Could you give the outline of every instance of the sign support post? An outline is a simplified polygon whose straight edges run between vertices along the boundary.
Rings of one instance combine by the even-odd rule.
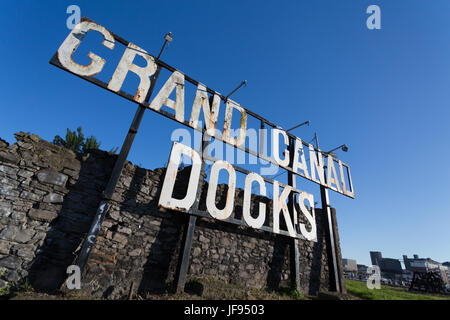
[[[177,294],[184,291],[189,264],[193,238],[197,219],[197,216],[189,213],[189,217],[184,234],[181,247],[180,258],[177,269],[176,278],[176,288]],[[197,192],[194,204],[192,206],[193,210],[198,210],[201,194],[203,189],[204,181],[203,175],[205,170],[205,160],[208,150],[208,146],[210,142],[211,137],[206,132],[202,135],[201,154],[202,160],[200,173],[200,177],[198,185]]]
[[[76,263],[82,273],[90,253],[93,248],[100,229],[100,227],[109,208],[109,202],[111,199],[116,187],[124,166],[135,137],[137,133],[146,108],[143,104],[139,104],[133,120],[121,149],[120,153],[116,161],[107,185],[102,195],[103,199],[100,204],[94,217],[92,224],[83,244]],[[154,75],[152,76],[151,85],[145,99],[145,104],[149,101],[160,73],[161,68],[159,65]]]
[[[321,185],[320,186],[321,201],[322,207],[322,211],[326,216],[327,225],[326,236],[327,251],[328,259],[330,283],[331,291],[342,292],[341,288],[340,283],[339,271],[337,265],[336,245],[335,240],[333,222],[329,201],[329,197],[328,190],[325,186]],[[319,149],[319,143],[318,138],[316,133],[314,137],[317,149]],[[325,182],[327,178],[324,174]]]
[[[322,207],[322,212],[326,215],[327,223],[326,238],[329,270],[331,289],[332,291],[341,292],[338,267],[337,266],[337,256],[335,238],[333,230],[333,220],[331,214],[331,209],[329,203],[329,197],[327,188],[323,186],[320,186],[321,197]]]
[[[299,242],[297,238],[292,238],[294,239],[290,239],[290,270],[291,284],[296,290],[300,290],[300,281],[299,276],[300,272],[299,261],[299,255],[298,244]],[[295,152],[294,144],[295,142],[293,138],[289,137],[289,152],[290,162],[289,166],[293,168],[294,158],[294,150]],[[292,191],[289,197],[289,209],[292,213],[293,218],[296,214],[295,207],[295,197]],[[288,185],[296,189],[296,182],[294,173],[288,171]]]
[[[183,239],[182,250],[177,272],[176,277],[176,292],[180,293],[184,291],[189,264],[193,237],[195,229],[197,219],[196,215],[189,214],[188,221]]]

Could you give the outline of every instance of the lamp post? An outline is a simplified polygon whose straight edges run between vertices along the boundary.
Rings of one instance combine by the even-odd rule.
[[[165,47],[167,43],[168,42],[172,42],[173,40],[172,33],[170,32],[166,34],[164,38],[165,38],[164,44],[163,45],[157,57],[157,60],[159,60],[161,55],[162,54]]]
[[[295,126],[285,131],[287,132],[292,131],[292,130],[304,125],[308,125],[308,126],[310,125],[310,121],[308,120]]]
[[[245,81],[242,81],[240,85],[237,87],[225,97],[225,101],[227,101],[230,96],[240,88],[244,85],[246,85],[247,81],[248,80],[243,80]]]

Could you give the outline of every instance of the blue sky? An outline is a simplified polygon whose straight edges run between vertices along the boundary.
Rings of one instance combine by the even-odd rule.
[[[77,4],[83,14],[155,55],[159,52],[165,32],[172,31],[174,40],[163,54],[163,60],[217,91],[227,94],[244,79],[249,83],[232,97],[240,104],[285,128],[310,119],[312,126],[295,129],[294,133],[308,142],[317,131],[322,148],[326,150],[346,142],[350,149],[348,153],[339,152],[339,157],[351,167],[356,196],[355,201],[331,192],[331,204],[336,207],[344,258],[356,258],[359,263],[370,264],[369,250],[382,251],[384,256],[396,258],[414,253],[440,261],[450,261],[450,209],[448,156],[450,101],[450,42],[448,28],[450,1],[378,1],[372,0],[320,1],[3,1],[0,15],[3,26],[0,30],[2,45],[0,52],[1,70],[0,137],[12,143],[16,131],[32,132],[48,140],[80,125],[85,133],[95,135],[106,150],[121,145],[135,112],[136,105],[52,66],[48,62],[68,34],[66,7]],[[149,169],[166,165],[171,146],[170,135],[180,125],[153,112],[147,111],[129,157],[132,162]],[[371,3],[381,7],[381,30],[368,30],[366,9]]]

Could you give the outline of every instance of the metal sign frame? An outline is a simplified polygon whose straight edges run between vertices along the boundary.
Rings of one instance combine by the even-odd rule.
[[[291,140],[301,142],[302,150],[304,146],[308,150],[316,152],[320,158],[325,155],[333,160],[333,165],[336,163],[341,173],[341,178],[344,179],[343,170],[346,169],[348,176],[348,192],[339,191],[325,183],[321,182],[293,169],[292,165],[282,165],[273,159],[266,156],[263,152],[264,150],[260,147],[257,152],[244,146],[231,143],[226,139],[224,134],[211,136],[238,149],[284,169],[296,175],[318,184],[351,198],[355,198],[349,165],[340,160],[334,159],[332,156],[308,143],[265,118],[240,105],[216,91],[209,88],[159,59],[158,59],[145,51],[140,52],[151,58],[158,67],[156,70],[165,69],[173,73],[176,72],[183,76],[186,81],[198,87],[199,85],[208,93],[217,97],[225,103],[229,102],[243,111],[243,116],[252,116],[261,122],[261,128],[268,126],[287,136]],[[177,122],[202,133],[208,130],[205,127],[201,128],[190,123],[190,121],[177,119],[176,115],[161,109],[154,109],[149,102],[157,77],[151,83],[150,89],[147,93],[146,99],[140,103],[136,101],[136,95],[134,96],[121,90],[112,90],[108,84],[91,76],[86,76],[73,72],[62,65],[58,57],[58,52],[56,52],[50,61],[51,64],[96,85],[151,110]],[[97,24],[101,28],[110,33],[115,40],[127,47],[138,47],[132,43],[120,37]],[[84,16],[79,23],[85,22],[96,23]],[[323,164],[326,161],[322,158]],[[262,140],[260,146],[264,144]],[[327,175],[324,170],[324,175]]]
[[[330,229],[329,240],[331,247],[332,263],[330,267],[330,274],[334,274],[337,283],[331,287],[336,291],[341,291],[338,282],[334,237],[332,233],[331,217],[329,213],[328,188],[351,198],[355,198],[349,166],[339,160],[307,143],[268,120],[243,107],[217,92],[203,85],[196,80],[182,73],[173,67],[144,51],[135,45],[87,18],[83,17],[80,22],[69,35],[63,44],[71,43],[74,52],[85,35],[90,30],[95,30],[108,35],[102,44],[113,50],[116,41],[130,49],[138,51],[155,64],[156,68],[150,78],[150,83],[147,90],[143,90],[140,85],[134,96],[120,89],[126,75],[122,78],[122,83],[111,85],[93,77],[101,71],[105,61],[92,53],[88,54],[92,61],[100,62],[100,67],[95,74],[95,62],[82,68],[91,71],[88,76],[81,72],[77,73],[64,66],[67,62],[62,63],[57,51],[50,61],[51,64],[100,87],[138,104],[138,108],[113,169],[101,202],[96,213],[77,260],[78,265],[82,271],[92,250],[102,222],[109,207],[109,202],[115,189],[134,139],[138,131],[145,110],[149,109],[188,127],[201,132],[208,142],[211,137],[231,145],[236,148],[268,162],[288,171],[289,186],[296,192],[302,192],[295,189],[295,175],[317,183],[321,186],[322,204],[326,210]],[[288,164],[284,165],[264,155],[264,142],[262,138],[257,152],[246,147],[239,144],[225,136],[225,131],[231,128],[223,128],[223,133],[210,136],[210,130],[205,127],[200,128],[192,123],[160,108],[152,108],[149,102],[156,82],[162,69],[166,69],[201,89],[212,95],[209,99],[211,107],[216,99],[225,102],[227,106],[226,120],[231,126],[231,114],[228,110],[228,103],[232,103],[241,113],[241,124],[243,118],[247,124],[247,114],[259,120],[262,129],[268,126],[280,133],[289,141],[288,148],[290,152]],[[179,263],[177,274],[177,289],[183,290],[189,262],[189,256],[197,217],[210,217],[208,213],[198,210],[199,194],[197,194],[196,202],[189,212],[189,219],[184,237],[182,256]],[[299,146],[302,152],[304,145],[312,152],[317,153],[319,163],[322,158],[323,178],[319,181],[293,169],[294,156]],[[298,290],[299,287],[298,239],[305,239],[301,236],[292,239],[291,268],[294,272],[292,280]],[[326,169],[322,155],[328,156],[328,161],[333,167],[336,189],[326,183]],[[205,154],[208,143],[204,140],[202,156],[202,171],[206,160],[214,161],[219,160]],[[246,225],[242,220],[230,219],[226,222],[242,225]],[[346,193],[344,167],[347,171],[349,187]],[[237,171],[248,174],[248,170],[232,165]],[[340,171],[341,181],[337,178],[335,163],[337,163]],[[92,29],[80,30],[80,26],[88,25],[95,26]],[[263,176],[264,181],[272,183],[277,181]],[[289,198],[289,206],[293,206],[293,199]],[[199,187],[204,182],[200,178]],[[342,183],[343,191],[338,187]],[[204,114],[206,122],[210,121]],[[74,32],[78,32],[77,36],[73,36]],[[202,192],[200,187],[196,192]]]
[[[181,208],[176,206],[166,206],[159,204],[160,207],[171,210],[184,212],[201,217],[210,218],[215,218],[208,211],[198,210],[198,204],[200,193],[200,188],[203,184],[203,179],[200,177],[197,189],[197,196],[193,205],[188,209]],[[294,227],[295,237],[287,231],[280,229],[277,233],[270,226],[264,225],[255,229],[278,234],[296,239],[309,240],[296,230],[296,219],[291,219],[292,226]],[[308,194],[308,193],[297,189],[289,185],[286,185],[264,176],[260,176],[264,182],[271,184],[277,183],[281,188],[290,188],[289,196],[293,196],[295,194]],[[246,227],[252,227],[249,223],[245,222],[244,215],[239,219],[234,218],[232,214],[227,218],[219,219],[220,221]],[[202,162],[201,167],[204,168],[206,161],[211,161],[214,162],[222,160],[207,154],[207,146],[202,153]],[[234,164],[226,163],[236,171],[248,175],[254,173]],[[170,171],[166,171],[166,176],[163,183],[166,183],[169,179]],[[311,204],[313,218],[314,216],[314,203]],[[316,241],[315,237],[314,239],[310,239],[310,241]],[[175,141],[174,145],[180,144]],[[174,179],[177,177],[170,177],[170,179]],[[290,211],[292,214],[294,211]],[[244,198],[244,203],[246,202]],[[164,188],[162,192],[164,192]]]

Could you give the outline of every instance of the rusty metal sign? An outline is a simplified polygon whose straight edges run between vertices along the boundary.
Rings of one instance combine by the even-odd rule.
[[[291,262],[293,269],[291,276],[294,284],[299,290],[298,239],[317,241],[317,230],[313,195],[297,189],[294,177],[299,176],[320,185],[322,206],[326,210],[329,228],[327,247],[329,251],[331,284],[333,290],[340,291],[340,281],[338,272],[333,230],[328,197],[328,188],[351,198],[355,197],[349,166],[326,152],[304,141],[275,124],[188,76],[157,58],[138,46],[118,36],[90,19],[83,17],[66,38],[50,61],[54,65],[139,105],[132,123],[91,226],[77,260],[77,265],[83,269],[97,237],[101,223],[108,209],[109,204],[145,110],[149,109],[186,126],[203,133],[203,137],[216,139],[288,171],[289,186],[208,155],[206,143],[202,154],[187,146],[179,143],[173,144],[158,206],[174,210],[188,212],[189,216],[177,278],[177,291],[185,285],[194,230],[197,217],[212,217],[219,220],[287,236],[293,238]],[[107,61],[91,51],[88,55],[90,62],[87,66],[74,61],[73,56],[88,32],[97,32],[103,36],[102,46],[114,51],[118,42],[126,47],[108,83],[99,80],[96,76],[101,74]],[[265,154],[266,132],[260,131],[258,150],[253,150],[245,146],[248,131],[247,126],[249,117],[255,118],[260,124],[260,129],[271,128],[272,158]],[[191,158],[192,165],[186,194],[183,199],[173,198],[173,191],[182,155]],[[266,196],[267,191],[266,182],[273,186],[272,223],[267,223],[267,203],[259,202],[257,214],[250,212],[252,200],[252,186],[259,185],[259,196]],[[244,198],[241,218],[234,216],[234,205],[236,186],[236,171],[245,174]],[[203,180],[201,176],[206,161],[213,161],[206,198],[206,211],[199,210],[199,202]],[[228,172],[228,188],[224,207],[220,210],[215,203],[220,171]],[[185,113],[185,83],[194,85],[196,90],[190,116]],[[123,91],[123,85],[130,72],[140,78],[136,92],[130,93]],[[172,73],[154,98],[150,101],[156,81],[163,69]],[[240,114],[238,131],[232,129],[232,117],[236,112]],[[225,107],[222,131],[218,125],[219,113]],[[134,63],[136,56],[145,60],[145,67],[139,66]],[[285,231],[281,227],[280,219],[284,220]],[[205,124],[199,121],[202,112]],[[305,153],[309,156],[309,166],[306,160]],[[280,148],[281,143],[287,147]]]
[[[84,17],[70,33],[51,60],[50,63],[101,87],[191,128],[206,133],[217,140],[222,141],[250,154],[284,169],[292,173],[351,198],[355,198],[349,166],[341,161],[309,144],[266,119],[252,112],[234,101],[211,89],[156,58],[140,47],[121,38],[100,25]],[[98,32],[104,37],[102,45],[113,51],[117,42],[124,44],[126,48],[109,82],[105,83],[94,77],[101,73],[106,61],[91,51],[88,55],[91,60],[90,65],[81,65],[72,60],[72,56],[88,32]],[[257,151],[245,147],[247,124],[249,116],[254,117],[261,122],[261,127],[271,127],[274,151],[273,159],[265,155],[262,142]],[[151,102],[147,102],[146,98],[152,85],[150,78],[162,67],[172,73]],[[188,117],[185,113],[185,84],[186,80],[197,87],[191,114]],[[139,76],[139,84],[135,93],[129,93],[122,91],[122,86],[129,72]],[[237,138],[230,135],[233,111],[240,112],[240,125]],[[289,137],[295,141],[295,155],[293,165],[289,166]],[[217,129],[218,116],[221,109],[221,102],[225,103],[224,120],[222,132]],[[148,64],[144,67],[137,66],[133,62],[136,56],[142,57]],[[202,111],[205,121],[205,127],[199,127],[199,116]],[[304,152],[308,152],[310,160],[310,167],[306,164]],[[279,150],[280,137],[286,146],[286,150]],[[174,111],[173,113],[163,110],[163,106]],[[175,91],[175,100],[168,98]]]
[[[203,159],[197,151],[183,144],[174,142],[168,164],[159,201],[159,206],[200,216],[213,218],[238,225],[242,225],[295,238],[316,241],[317,233],[313,195],[252,172],[231,164],[226,161],[203,155]],[[254,217],[250,212],[252,189],[254,181],[260,186],[260,196],[266,196],[266,182],[273,184],[273,192],[272,225],[265,225],[266,219],[266,204],[262,202],[259,203],[258,217]],[[192,164],[186,195],[183,199],[173,198],[173,191],[182,155],[190,157]],[[201,167],[204,160],[214,161],[211,170],[206,199],[207,213],[192,207],[195,202],[201,177]],[[243,214],[241,219],[233,218],[234,208],[234,199],[236,191],[236,171],[246,174],[244,191]],[[219,209],[216,205],[216,198],[219,173],[222,169],[228,173],[228,188],[224,209]],[[290,212],[287,203],[288,197],[292,194],[298,195],[297,199],[300,212]],[[309,226],[299,222],[298,214],[304,215],[308,222]],[[280,230],[280,215],[283,217],[287,230]],[[280,193],[280,188],[284,189]]]

